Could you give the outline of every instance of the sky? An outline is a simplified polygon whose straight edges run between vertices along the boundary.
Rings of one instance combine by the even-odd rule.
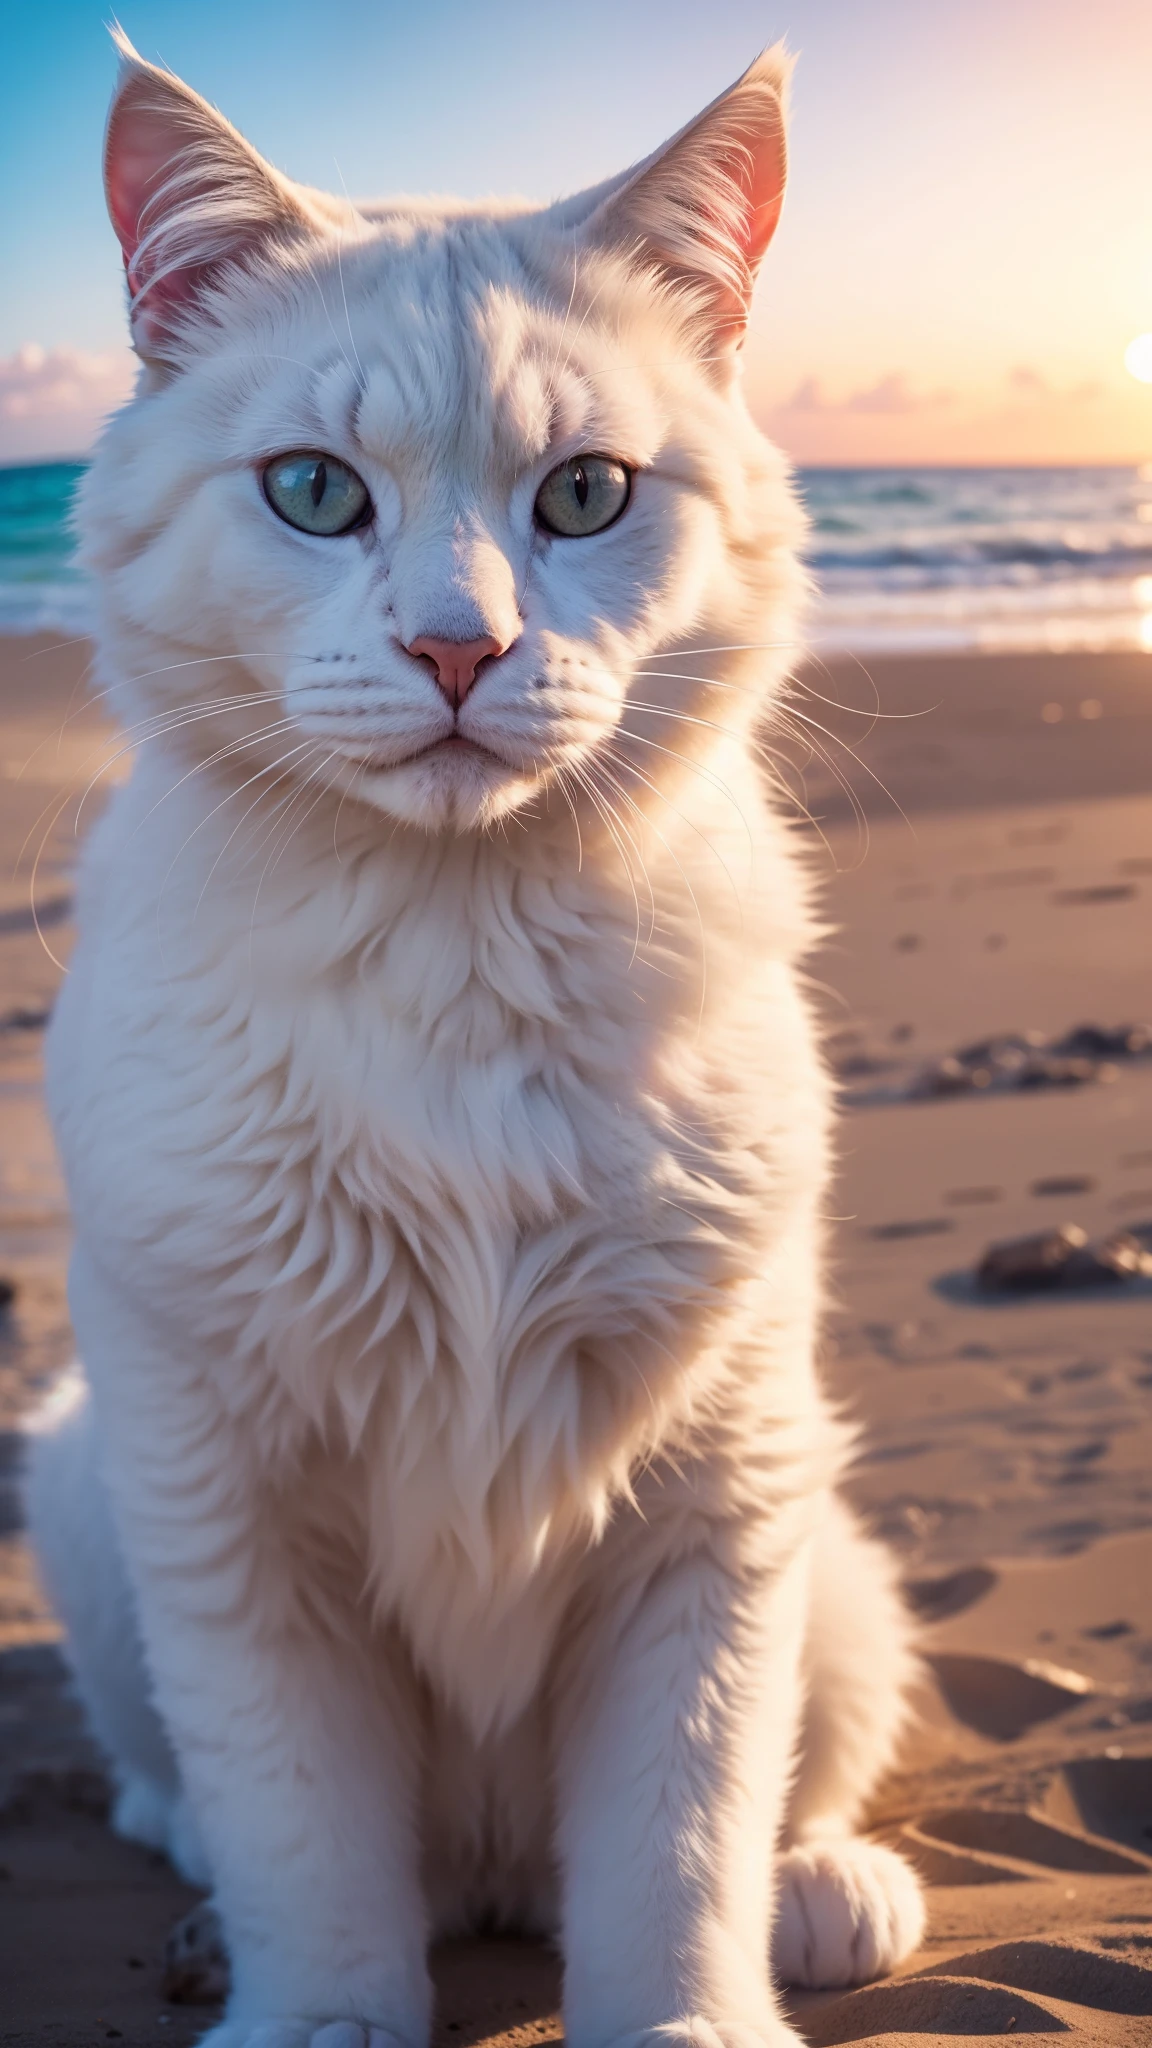
[[[783,36],[797,53],[789,200],[759,286],[747,349],[746,384],[756,418],[802,463],[1128,462],[1152,460],[1152,389],[1124,369],[1125,348],[1152,327],[1152,3],[1143,0],[883,0],[486,0],[121,0],[120,20],[142,54],[179,71],[290,176],[354,194],[396,191],[516,192],[541,201],[588,184],[649,152],[742,71],[761,46]],[[131,379],[119,255],[99,189],[101,133],[116,67],[101,0],[45,0],[5,11],[0,146],[0,463],[82,452]]]

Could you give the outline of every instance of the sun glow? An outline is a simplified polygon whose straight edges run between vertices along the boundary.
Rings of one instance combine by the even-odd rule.
[[[1125,366],[1131,375],[1139,381],[1152,384],[1152,332],[1146,332],[1133,339],[1125,350],[1124,359]]]

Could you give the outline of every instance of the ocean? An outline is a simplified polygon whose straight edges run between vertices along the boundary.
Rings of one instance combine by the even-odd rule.
[[[820,651],[1055,651],[1152,648],[1152,466],[1134,467],[807,470],[799,475],[812,522],[810,561],[820,589],[810,636]]]
[[[811,523],[809,562],[819,592],[809,623],[808,641],[819,653],[1152,649],[1152,466],[1043,469],[809,469],[798,472]],[[68,511],[83,465],[59,462],[0,470],[0,633],[83,633],[92,618],[90,594],[74,562]]]

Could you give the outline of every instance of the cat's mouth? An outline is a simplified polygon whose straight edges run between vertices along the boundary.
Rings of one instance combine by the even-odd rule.
[[[506,770],[513,765],[502,755],[491,748],[458,732],[454,732],[435,740],[398,759],[385,760],[376,757],[369,764],[380,769],[398,769],[431,761],[437,758],[471,758],[492,764]]]
[[[436,828],[448,824],[461,831],[491,821],[527,798],[539,780],[536,768],[527,769],[498,749],[454,731],[401,754],[365,750],[347,758],[348,787],[381,809],[423,828]]]

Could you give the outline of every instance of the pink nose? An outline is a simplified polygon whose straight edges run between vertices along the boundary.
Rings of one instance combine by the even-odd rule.
[[[492,637],[459,642],[420,635],[406,649],[413,656],[428,658],[434,665],[437,683],[453,709],[457,709],[475,680],[478,668],[486,658],[500,656],[506,647]]]

